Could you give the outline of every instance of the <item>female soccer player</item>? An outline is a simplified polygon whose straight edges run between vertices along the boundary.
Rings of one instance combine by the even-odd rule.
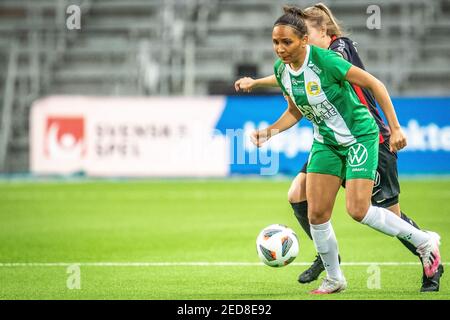
[[[308,214],[312,239],[327,271],[327,276],[319,288],[311,293],[320,294],[339,292],[346,288],[346,281],[339,266],[337,242],[330,221],[332,210],[337,192],[344,178],[346,179],[346,201],[348,213],[356,220],[388,235],[395,236],[407,241],[416,247],[422,259],[426,276],[430,278],[437,272],[440,261],[438,240],[430,234],[417,229],[391,212],[381,207],[371,206],[370,202],[378,160],[379,129],[375,121],[365,106],[360,103],[350,84],[357,85],[371,90],[385,114],[391,131],[390,143],[393,152],[406,146],[406,140],[401,130],[389,96],[383,84],[368,73],[344,60],[337,54],[331,51],[308,45],[307,29],[303,19],[305,15],[299,8],[287,7],[285,13],[275,22],[272,34],[274,49],[279,58],[275,64],[275,74],[277,81],[288,101],[288,109],[273,125],[252,134],[252,141],[259,147],[272,136],[289,128],[299,121],[303,116],[313,122],[314,130],[314,141],[307,166],[306,197],[309,205]]]
[[[372,93],[367,89],[352,85],[355,92],[360,102],[366,105],[376,122],[380,131],[379,140],[379,158],[375,184],[372,193],[372,204],[388,209],[420,230],[416,223],[400,210],[399,199],[400,188],[398,180],[397,165],[397,153],[391,152],[389,144],[390,132],[380,116]],[[365,69],[352,40],[342,35],[342,29],[334,17],[330,9],[321,2],[304,10],[308,34],[308,43],[323,48],[327,48],[338,53],[345,59],[361,69]],[[300,224],[310,239],[312,239],[307,215],[306,186],[306,171],[307,163],[305,163],[300,172],[292,182],[288,195],[288,199]],[[235,82],[236,90],[241,89],[248,92],[257,87],[263,87],[278,86],[277,78],[273,75],[262,79],[242,78]],[[318,254],[312,265],[300,275],[298,281],[302,283],[308,283],[316,280],[324,269],[323,263]],[[438,272],[430,279],[423,273],[421,291],[438,291],[440,278],[443,273],[443,266],[439,265]],[[414,255],[418,256],[416,248],[406,241],[398,238]]]

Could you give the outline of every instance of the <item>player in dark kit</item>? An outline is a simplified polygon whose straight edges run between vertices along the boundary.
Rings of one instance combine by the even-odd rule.
[[[389,144],[390,134],[389,129],[382,119],[378,111],[375,99],[371,92],[367,89],[352,85],[353,88],[361,103],[368,107],[379,128],[379,159],[376,178],[372,194],[372,204],[390,210],[415,227],[420,229],[416,223],[400,210],[399,200],[400,188],[398,180],[397,163],[397,154],[392,152]],[[343,58],[361,69],[365,69],[353,41],[346,37],[342,36],[342,31],[329,9],[324,4],[320,3],[304,10],[306,16],[305,21],[308,28],[309,44],[332,50],[340,54]],[[310,224],[308,218],[308,205],[306,199],[306,171],[307,163],[305,163],[300,172],[293,181],[288,193],[288,199],[301,226],[311,240]],[[238,80],[235,84],[236,90],[242,90],[248,92],[255,88],[260,87],[279,86],[274,75],[259,79],[253,79],[246,77]],[[302,283],[308,283],[316,280],[325,269],[321,259],[318,254],[312,265],[300,275],[298,281]],[[423,273],[421,292],[439,291],[440,278],[445,270],[441,264],[437,272],[430,279]],[[416,256],[420,257],[414,246],[408,242],[399,238],[402,243]]]

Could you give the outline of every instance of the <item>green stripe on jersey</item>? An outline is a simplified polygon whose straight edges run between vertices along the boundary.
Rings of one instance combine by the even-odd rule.
[[[344,78],[352,65],[334,52],[313,46],[307,46],[307,51],[305,61],[299,70],[295,71],[289,65],[285,65],[280,59],[276,61],[274,67],[277,80],[284,94],[290,97],[304,116],[313,123],[315,141],[326,144],[348,146],[356,143],[359,137],[377,133],[378,129],[375,121],[367,108],[360,102],[350,84]]]

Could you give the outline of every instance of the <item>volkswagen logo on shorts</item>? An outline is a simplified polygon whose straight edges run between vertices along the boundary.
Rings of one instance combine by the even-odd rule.
[[[347,158],[348,165],[352,167],[357,167],[362,165],[366,162],[368,158],[368,154],[367,150],[361,143],[357,143],[349,148],[349,152]]]

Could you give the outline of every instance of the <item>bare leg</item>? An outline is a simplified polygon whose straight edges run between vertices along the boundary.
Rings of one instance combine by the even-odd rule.
[[[297,203],[301,202],[306,201],[306,174],[302,172],[300,172],[294,179],[291,184],[290,188],[288,192],[288,201],[291,203]]]

